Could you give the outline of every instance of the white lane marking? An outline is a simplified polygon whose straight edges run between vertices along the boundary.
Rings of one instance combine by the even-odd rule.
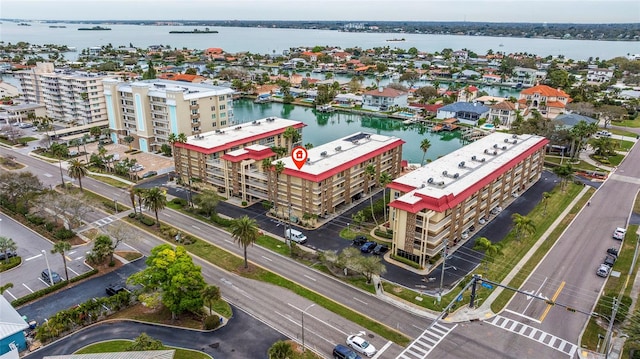
[[[41,254],[39,254],[34,256],[26,258],[25,257],[25,261],[29,261],[40,257],[43,255]]]
[[[305,274],[306,275],[302,275],[305,277],[313,281],[317,281],[316,279]]]
[[[172,216],[168,214],[164,214],[165,217],[167,217],[171,218]]]
[[[66,268],[77,276],[79,275],[79,273],[75,271],[71,268]]]
[[[327,322],[322,320],[317,317],[312,315],[307,312],[306,314],[305,312],[305,317],[310,317],[322,323],[336,331],[344,335],[349,335],[344,331],[332,325]],[[287,303],[290,307],[294,308],[302,313],[302,309],[301,309],[290,303]]]
[[[71,252],[66,252],[66,254],[70,256],[71,255],[75,253],[77,251],[69,251]]]
[[[15,300],[17,299],[9,290],[5,290],[5,292],[3,292],[8,294]]]
[[[126,243],[124,243],[122,244],[129,248],[135,251],[139,251],[137,249],[133,247]]]
[[[35,292],[24,283],[22,283],[24,287],[32,293],[33,293]]]
[[[266,260],[267,260],[271,262],[273,261],[273,260],[265,256],[260,256],[263,258]]]
[[[380,357],[383,352],[391,346],[392,342],[390,341],[389,341],[381,348],[380,348],[376,354],[377,355],[374,355],[372,359],[376,359]]]
[[[334,346],[335,342],[336,341],[330,340],[328,339],[319,334],[319,333],[305,327],[305,334],[309,333],[313,334],[328,343]],[[301,323],[293,319],[288,315],[285,315],[277,311],[275,311],[276,314],[284,318],[294,324],[300,327],[301,327]]]
[[[200,228],[194,225],[192,225],[193,228],[197,230],[202,230]]]
[[[540,292],[542,288],[545,284],[548,278],[549,277],[545,277],[544,281],[541,284],[537,291],[533,292],[533,294],[535,294],[539,295]],[[533,300],[529,300],[530,299],[533,298],[530,296],[526,299],[530,301],[529,302],[522,313],[526,313]]]
[[[368,305],[368,303],[359,299],[355,297],[353,297],[353,299],[365,305]]]
[[[526,319],[530,320],[539,324],[541,324],[541,321],[537,319],[530,317],[518,312],[513,311],[508,309],[504,309],[505,312],[509,312],[510,313]]]

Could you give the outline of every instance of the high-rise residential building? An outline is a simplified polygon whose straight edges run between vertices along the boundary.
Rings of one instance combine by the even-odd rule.
[[[170,134],[193,136],[224,128],[234,123],[232,89],[223,87],[166,80],[145,80],[130,83],[108,79],[104,83],[104,96],[106,100],[111,140],[115,143],[129,144],[134,148],[147,152],[160,151],[162,144],[169,144]]]
[[[31,104],[41,104],[46,106],[46,116],[56,120],[68,123],[72,125],[88,125],[96,122],[105,121],[107,117],[102,80],[110,77],[100,74],[62,69],[56,70],[52,63],[37,63],[35,67],[29,70],[17,71],[16,75],[19,80],[25,102]]]
[[[396,179],[388,186],[391,190],[390,216],[393,233],[392,253],[415,262],[425,268],[428,260],[441,252],[445,244],[454,250],[471,237],[470,232],[478,229],[510,204],[517,196],[535,183],[540,178],[543,168],[545,148],[549,141],[544,137],[533,135],[514,135],[496,132],[436,160],[418,169]]]

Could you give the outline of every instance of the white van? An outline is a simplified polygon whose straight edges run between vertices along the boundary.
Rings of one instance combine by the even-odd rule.
[[[285,238],[300,244],[302,244],[306,243],[307,239],[307,237],[301,232],[297,230],[293,229],[287,229],[285,232]]]

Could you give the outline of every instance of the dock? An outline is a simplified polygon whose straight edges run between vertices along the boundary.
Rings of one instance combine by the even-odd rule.
[[[455,124],[459,121],[455,118],[452,118],[444,120],[443,121],[439,123],[434,125],[431,131],[433,132],[448,131],[452,131],[457,130],[459,126]]]

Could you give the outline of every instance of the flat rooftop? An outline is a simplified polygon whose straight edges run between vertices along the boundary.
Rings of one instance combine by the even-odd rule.
[[[269,137],[285,131],[289,127],[300,128],[304,127],[304,123],[300,121],[286,119],[274,117],[265,118],[241,124],[236,126],[232,126],[198,135],[187,137],[187,141],[185,144],[175,143],[179,147],[183,147],[202,152],[211,153],[229,149],[238,146],[242,146],[250,142]]]
[[[399,138],[363,132],[358,132],[348,136],[314,147],[308,150],[308,162],[299,170],[290,156],[272,162],[282,161],[289,175],[309,178],[317,178],[322,175],[328,176],[351,167],[380,153],[401,145],[405,142]]]
[[[131,83],[118,81],[118,91],[131,92],[133,87],[145,87],[149,88],[149,94],[158,97],[166,97],[167,92],[183,92],[185,96],[185,99],[224,95],[229,94],[233,94],[235,91],[230,88],[226,87],[203,84],[157,79],[149,80],[136,81]],[[112,81],[107,79],[105,83]]]
[[[422,197],[441,198],[450,195],[456,196],[488,176],[499,171],[505,165],[525,155],[529,150],[547,141],[544,137],[535,135],[515,135],[496,132],[421,167],[395,180],[388,186],[400,189],[405,188],[408,193],[400,197],[397,201],[414,204]]]

